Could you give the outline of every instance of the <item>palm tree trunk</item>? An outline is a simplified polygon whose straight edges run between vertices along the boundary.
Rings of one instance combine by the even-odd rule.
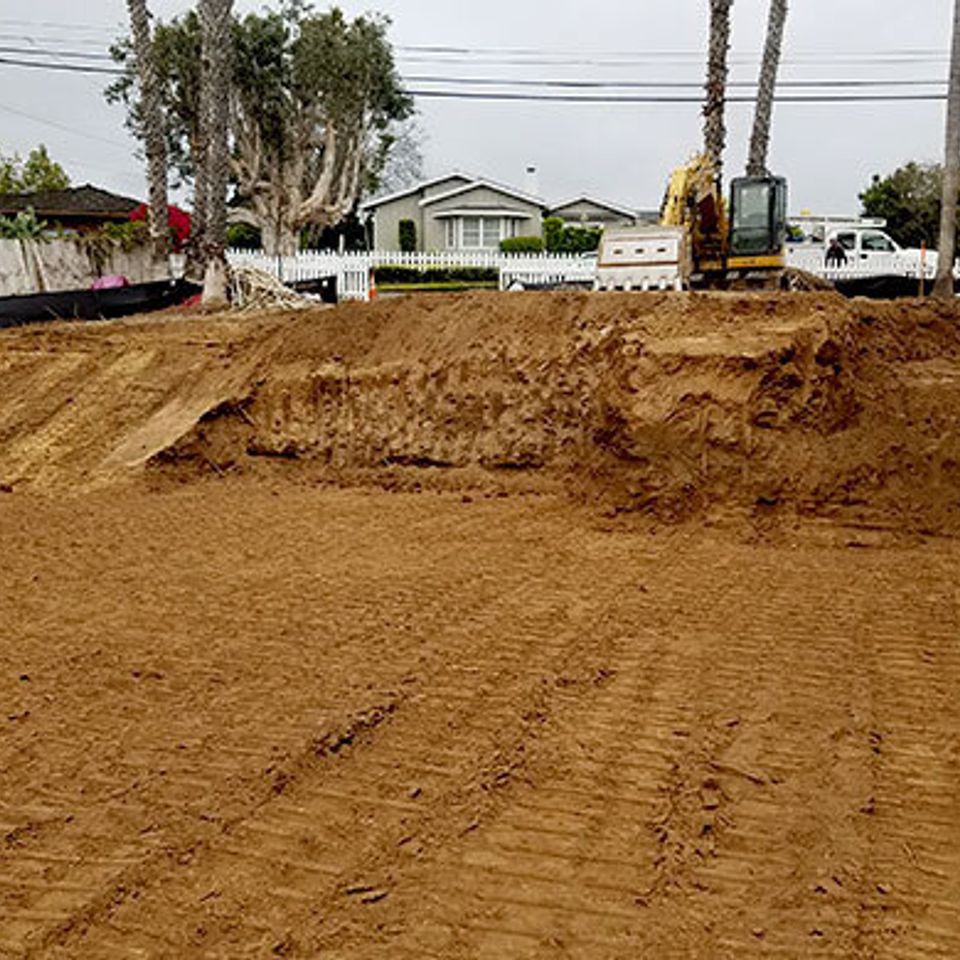
[[[190,151],[194,169],[193,198],[190,241],[187,250],[187,275],[194,280],[203,280],[208,199],[207,180],[207,153],[205,141],[206,123],[201,120],[200,129],[195,136],[191,138]],[[201,78],[200,109],[201,117],[205,115],[205,103],[203,92],[206,87],[205,74]]]
[[[168,182],[165,126],[159,79],[154,58],[149,14],[146,0],[128,0],[128,4],[136,61],[143,118],[145,150],[148,168],[149,214],[148,220],[151,239],[157,256],[165,257],[169,251],[168,200]]]
[[[954,297],[954,285],[953,272],[956,249],[957,215],[958,197],[960,193],[960,0],[955,1],[952,48],[946,125],[945,152],[940,239],[938,249],[937,272],[933,295],[949,300]]]
[[[706,94],[704,133],[705,152],[713,164],[718,181],[722,173],[723,154],[726,142],[725,109],[726,101],[726,86],[728,74],[727,58],[730,44],[730,23],[732,0],[710,0],[710,11],[711,15]]]
[[[227,302],[225,249],[227,220],[226,199],[229,177],[229,145],[228,128],[230,116],[231,68],[231,18],[232,0],[201,0],[199,7],[202,29],[202,54],[205,70],[205,80],[203,93],[206,159],[204,183],[206,194],[204,252],[205,267],[203,303],[221,306]]]
[[[771,0],[767,35],[758,88],[758,93],[747,167],[748,176],[760,177],[768,174],[767,166],[772,114],[788,8],[788,0]]]

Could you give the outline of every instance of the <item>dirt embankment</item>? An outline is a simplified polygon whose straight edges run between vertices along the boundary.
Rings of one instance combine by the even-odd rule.
[[[165,321],[9,335],[0,340],[0,363],[14,392],[0,419],[0,479],[18,483],[104,482],[148,463],[153,476],[180,478],[246,469],[266,458],[296,460],[333,479],[401,483],[491,484],[508,473],[513,484],[560,484],[614,512],[645,510],[668,520],[702,512],[794,510],[837,513],[872,523],[955,530],[960,514],[960,451],[956,413],[960,396],[960,340],[955,309],[930,304],[850,302],[825,294],[775,296],[523,294],[473,296],[413,298],[311,314],[246,321]]]

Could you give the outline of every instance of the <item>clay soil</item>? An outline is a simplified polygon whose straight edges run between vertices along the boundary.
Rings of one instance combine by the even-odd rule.
[[[15,958],[584,958],[954,958],[960,955],[960,643],[957,447],[960,343],[951,309],[848,303],[820,294],[787,298],[474,296],[378,304],[298,317],[204,318],[28,328],[0,335],[0,953]]]

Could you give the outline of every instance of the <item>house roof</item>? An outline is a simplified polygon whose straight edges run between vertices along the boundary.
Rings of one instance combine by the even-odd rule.
[[[451,199],[479,188],[487,188],[508,197],[533,204],[551,212],[557,212],[578,203],[587,203],[593,206],[630,219],[644,219],[646,214],[609,201],[600,200],[585,194],[554,205],[547,204],[543,199],[494,180],[476,176],[456,168],[442,176],[423,181],[409,188],[366,201],[361,206],[361,210],[372,211],[384,204],[409,197],[449,180],[458,178],[467,182],[458,187],[422,198],[419,202],[420,207],[427,207],[438,202]]]
[[[485,188],[514,199],[518,199],[545,209],[547,206],[544,200],[500,183],[485,179],[475,179],[469,183],[450,191],[428,197],[420,201],[420,207],[426,207],[444,200],[455,198],[476,189]]]
[[[413,195],[450,179],[459,178],[472,182],[479,178],[459,170],[453,170],[444,175],[420,182],[413,186],[400,191],[373,198],[361,204],[361,209],[370,210],[382,205]]]
[[[14,214],[32,209],[38,217],[71,216],[84,216],[108,218],[125,218],[140,205],[141,201],[111,193],[88,184],[79,187],[23,194],[0,194],[0,215]]]
[[[593,206],[616,214],[634,219],[638,216],[638,212],[611,202],[599,200],[588,195],[582,195],[551,207],[551,212],[557,212],[580,203],[587,203]]]

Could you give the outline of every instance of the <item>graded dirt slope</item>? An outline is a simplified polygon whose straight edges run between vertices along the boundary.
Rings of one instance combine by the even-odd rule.
[[[0,332],[0,377],[4,386],[0,409],[0,481],[33,489],[64,489],[102,485],[137,472],[149,458],[192,429],[203,414],[234,392],[249,389],[257,345],[276,322],[165,319],[158,320],[42,325]]]
[[[134,489],[105,491],[65,501],[15,494],[0,501],[0,624],[0,955],[15,958],[427,958],[469,960],[478,958],[807,957],[864,960],[960,957],[960,874],[958,545],[945,539],[899,546],[849,531],[803,532],[759,546],[692,530],[666,535],[598,529],[560,497],[473,498],[329,490],[242,478],[152,494]]]

